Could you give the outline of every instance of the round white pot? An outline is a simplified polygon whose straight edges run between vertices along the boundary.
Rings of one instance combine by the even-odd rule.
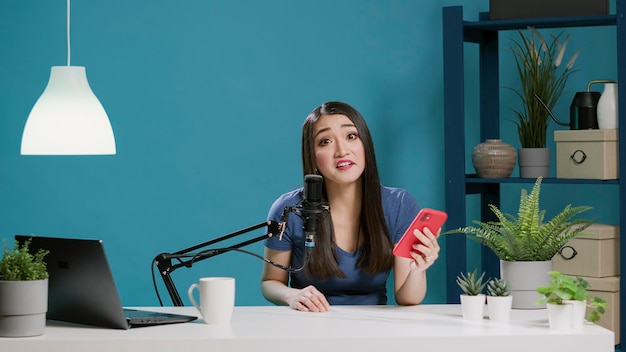
[[[572,300],[564,300],[564,303],[572,305],[572,327],[576,329],[577,328],[581,328],[584,324],[586,309],[586,301]]]
[[[48,279],[43,280],[15,281],[0,281],[0,336],[7,337],[23,337],[43,335],[46,323],[46,314],[48,306]]]
[[[512,297],[513,295],[512,309],[543,309],[546,305],[537,305],[535,301],[542,296],[535,290],[539,286],[548,286],[550,279],[548,272],[552,270],[552,261],[506,261],[500,260],[500,271],[502,279],[506,280],[510,285]]]
[[[512,308],[513,296],[509,295],[510,296],[487,296],[487,304],[489,316],[489,319],[495,321],[506,322],[510,321],[511,310]]]
[[[572,329],[573,309],[573,305],[569,304],[558,304],[548,303],[547,306],[548,317],[550,329],[554,331],[564,332],[571,331]]]
[[[460,296],[462,311],[463,318],[467,320],[472,320],[477,321],[483,319],[485,306],[485,295],[481,294],[473,296],[462,294]]]

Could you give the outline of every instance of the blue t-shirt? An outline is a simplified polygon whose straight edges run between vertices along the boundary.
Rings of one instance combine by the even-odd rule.
[[[304,270],[294,273],[290,273],[290,286],[294,288],[302,288],[312,285],[325,295],[330,305],[374,305],[387,303],[386,282],[391,270],[385,271],[371,275],[362,272],[356,265],[361,249],[354,253],[347,252],[336,246],[337,259],[340,269],[346,274],[346,278],[330,278],[322,281],[309,277]],[[419,211],[419,206],[416,200],[406,190],[381,186],[382,203],[384,215],[391,239],[394,244],[398,242]],[[298,214],[291,212],[288,218],[288,225],[281,240],[276,236],[266,239],[265,246],[274,250],[284,251],[291,250],[291,268],[300,268],[303,264],[305,235],[302,228],[303,224]],[[285,206],[295,206],[302,201],[302,188],[281,195],[273,204],[269,211],[268,220],[279,222]]]

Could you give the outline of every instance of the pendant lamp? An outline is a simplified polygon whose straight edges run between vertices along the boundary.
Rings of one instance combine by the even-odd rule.
[[[102,105],[91,89],[87,80],[85,66],[70,66],[70,0],[67,0],[67,35],[68,57],[67,66],[53,66],[47,86],[33,107],[26,122],[22,138],[21,155],[109,155],[116,154],[116,149],[113,131],[107,115]]]

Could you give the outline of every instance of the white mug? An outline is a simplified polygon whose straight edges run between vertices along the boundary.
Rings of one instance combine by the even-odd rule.
[[[235,279],[231,277],[205,277],[199,279],[199,282],[191,285],[188,290],[188,295],[191,302],[194,306],[201,314],[206,324],[213,324],[218,325],[230,323],[235,301]],[[194,298],[193,294],[194,288],[199,290],[200,304],[198,304]]]

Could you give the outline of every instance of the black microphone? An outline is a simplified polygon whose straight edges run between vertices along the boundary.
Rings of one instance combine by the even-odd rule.
[[[322,175],[310,174],[304,176],[304,187],[302,207],[300,213],[303,220],[303,229],[305,233],[305,249],[308,256],[315,245],[315,240],[314,238],[318,231],[319,225],[328,211],[328,206],[323,200],[323,179]]]

